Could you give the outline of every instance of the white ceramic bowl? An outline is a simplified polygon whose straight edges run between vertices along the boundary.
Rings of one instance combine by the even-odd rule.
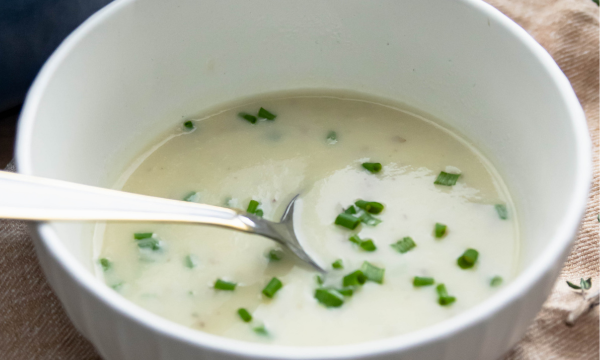
[[[93,276],[91,227],[78,224],[41,223],[33,226],[39,259],[52,286],[75,325],[107,359],[389,359],[440,360],[496,359],[519,340],[547,297],[572,243],[585,207],[591,173],[591,151],[584,114],[569,83],[554,61],[526,32],[485,2],[474,0],[287,1],[185,0],[118,0],[93,16],[66,40],[45,65],[28,94],[19,125],[17,155],[19,172],[108,187],[139,149],[131,147],[142,137],[149,140],[185,116],[229,100],[263,92],[303,88],[351,89],[400,101],[432,114],[474,141],[502,172],[517,203],[522,228],[521,275],[492,298],[461,315],[421,331],[372,342],[345,346],[290,348],[247,343],[197,332],[158,317],[122,298]]]

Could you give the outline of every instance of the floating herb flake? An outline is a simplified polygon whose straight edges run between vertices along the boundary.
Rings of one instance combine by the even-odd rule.
[[[338,142],[337,137],[337,135],[335,131],[330,131],[327,135],[326,139],[328,144],[331,145],[333,145],[337,143]]]
[[[369,162],[365,163],[362,163],[362,167],[364,168],[373,174],[380,172],[382,170],[382,166],[381,163],[378,163]]]
[[[434,234],[435,232],[435,237],[439,239],[445,236],[447,230],[447,226],[443,224],[439,223],[436,223],[435,225]]]
[[[500,219],[505,220],[508,218],[508,212],[507,208],[505,204],[496,204],[494,207]]]
[[[317,301],[326,307],[340,307],[344,302],[343,295],[338,292],[336,290],[320,288],[315,290],[314,296]]]
[[[455,185],[457,181],[461,174],[455,174],[447,173],[443,171],[442,170],[434,182],[434,184],[446,186],[451,186]]]
[[[405,253],[411,250],[416,247],[416,243],[414,241],[411,237],[404,237],[403,239],[398,241],[395,243],[390,245],[392,248],[401,253]]]
[[[366,261],[362,264],[361,270],[366,278],[367,278],[367,280],[381,284],[383,283],[385,269],[379,268],[372,264]]]

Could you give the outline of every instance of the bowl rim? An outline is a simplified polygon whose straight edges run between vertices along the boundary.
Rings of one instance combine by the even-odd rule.
[[[437,341],[443,340],[461,331],[479,324],[527,294],[528,289],[554,267],[571,245],[586,209],[592,171],[592,149],[585,114],[568,80],[549,54],[522,28],[495,8],[481,0],[458,0],[459,3],[485,15],[507,30],[531,52],[553,82],[563,99],[569,114],[569,120],[576,142],[576,164],[575,183],[572,196],[565,213],[546,249],[509,284],[496,294],[474,307],[458,315],[437,324],[409,333],[363,343],[332,346],[308,347],[296,347],[260,344],[231,339],[205,333],[172,322],[139,307],[113,291],[87,270],[67,250],[50,224],[44,222],[36,223],[35,227],[41,242],[46,248],[49,255],[71,276],[74,281],[106,306],[128,319],[158,335],[199,348],[206,348],[210,351],[235,355],[276,359],[331,359],[356,358],[371,355],[381,355],[413,349]],[[132,4],[136,0],[120,0],[109,4],[94,14],[65,39],[44,65],[28,91],[19,120],[15,152],[18,172],[33,176],[31,150],[32,136],[39,105],[48,84],[57,70],[73,48],[77,46],[93,29],[124,8]]]

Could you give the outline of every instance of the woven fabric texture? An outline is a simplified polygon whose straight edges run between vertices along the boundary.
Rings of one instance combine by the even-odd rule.
[[[582,297],[566,286],[565,280],[576,281],[582,277],[592,277],[595,291],[599,280],[599,230],[597,216],[599,212],[600,177],[598,152],[599,138],[599,8],[592,0],[487,0],[493,5],[528,31],[553,57],[571,82],[586,113],[594,147],[594,177],[591,195],[586,214],[577,240],[551,295],[521,342],[505,356],[503,360],[595,360],[599,359],[599,321],[597,309],[586,315],[573,327],[567,327],[564,321],[569,311],[578,304]],[[89,342],[73,327],[46,281],[38,264],[33,246],[23,222],[19,221],[0,220],[0,358],[16,360],[59,359],[87,360],[100,358]]]

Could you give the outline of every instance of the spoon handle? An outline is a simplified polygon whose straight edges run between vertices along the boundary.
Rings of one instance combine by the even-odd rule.
[[[237,210],[202,204],[159,198],[56,180],[0,171],[0,218],[32,220],[79,221],[105,220],[116,221],[149,221],[195,223],[224,227],[246,232],[254,232],[252,221],[248,221],[251,216]]]

